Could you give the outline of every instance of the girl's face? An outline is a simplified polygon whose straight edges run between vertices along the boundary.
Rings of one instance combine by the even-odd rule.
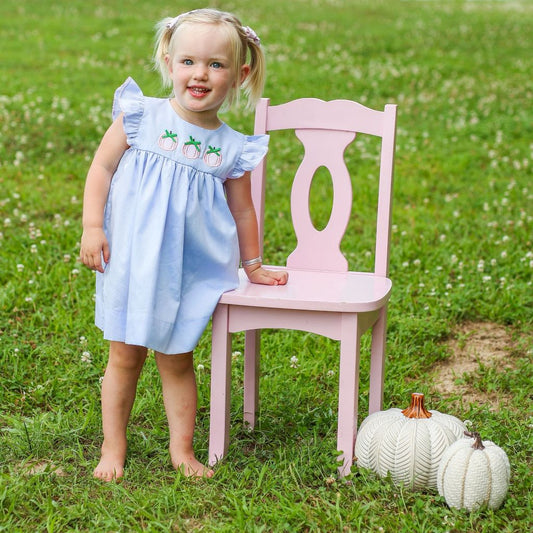
[[[240,72],[233,72],[232,52],[227,33],[219,26],[208,24],[186,24],[176,30],[173,47],[173,56],[167,55],[166,60],[173,85],[174,93],[173,106],[180,116],[186,121],[208,129],[214,129],[220,126],[218,112],[225,100],[229,90],[241,84],[249,73],[249,65],[242,65]]]

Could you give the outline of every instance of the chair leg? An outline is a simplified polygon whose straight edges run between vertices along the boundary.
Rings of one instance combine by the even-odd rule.
[[[339,468],[339,474],[342,478],[349,473],[353,462],[353,456],[357,427],[358,392],[359,378],[360,333],[358,327],[358,316],[353,314],[344,314],[342,320],[342,329],[340,345],[339,392],[337,449],[342,452],[341,456],[342,464]]]
[[[244,423],[252,430],[255,426],[259,395],[259,376],[260,354],[260,330],[250,330],[245,332],[244,369]]]
[[[229,441],[231,382],[231,335],[228,330],[228,319],[229,311],[228,306],[219,304],[214,312],[212,322],[212,342],[211,375],[210,420],[209,455],[209,464],[213,465],[223,457],[227,452]]]
[[[370,367],[369,402],[369,414],[382,410],[383,402],[384,369],[385,363],[386,334],[387,316],[387,307],[385,306],[380,311],[379,317],[372,330],[371,356]]]

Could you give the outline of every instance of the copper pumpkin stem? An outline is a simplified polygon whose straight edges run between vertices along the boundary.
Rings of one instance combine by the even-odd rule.
[[[466,436],[474,439],[474,443],[472,444],[472,448],[476,450],[481,450],[485,449],[485,446],[483,445],[480,433],[476,432],[470,432],[464,431],[465,436]]]
[[[410,405],[406,409],[402,410],[402,414],[408,418],[415,418],[420,419],[429,418],[433,415],[424,406],[424,395],[421,393],[412,393],[411,397],[411,401]]]

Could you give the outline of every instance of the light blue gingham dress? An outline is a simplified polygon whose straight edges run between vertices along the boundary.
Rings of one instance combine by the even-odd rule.
[[[110,244],[111,256],[103,274],[97,272],[95,323],[103,332],[105,339],[143,346],[168,354],[188,352],[195,347],[207,324],[222,293],[237,287],[239,255],[236,226],[227,204],[223,185],[225,180],[240,177],[245,172],[255,168],[268,150],[268,135],[246,136],[233,130],[225,124],[214,130],[207,130],[185,122],[173,109],[168,99],[145,97],[135,82],[129,78],[115,93],[113,118],[124,112],[123,124],[130,147],[124,154],[112,180],[104,215],[104,228]]]

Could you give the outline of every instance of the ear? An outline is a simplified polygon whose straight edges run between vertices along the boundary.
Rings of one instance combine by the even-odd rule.
[[[240,70],[240,80],[239,85],[241,85],[246,79],[250,73],[251,68],[250,67],[248,64],[246,64],[242,66]]]
[[[164,59],[167,66],[168,70],[171,75],[172,72],[172,62],[171,58],[169,54],[165,54]]]

